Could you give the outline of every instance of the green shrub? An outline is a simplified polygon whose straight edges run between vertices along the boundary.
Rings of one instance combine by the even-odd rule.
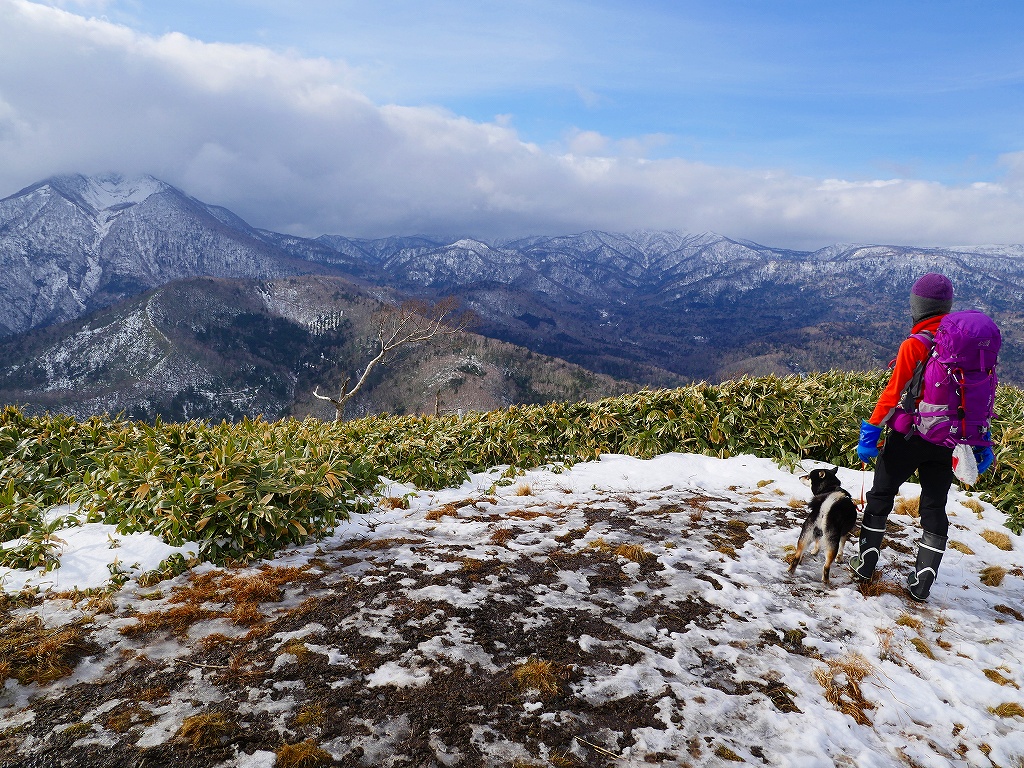
[[[146,423],[95,417],[81,423],[60,414],[29,418],[11,406],[0,412],[0,455],[7,457],[0,470],[0,540],[10,540],[43,529],[42,512],[55,504],[78,503],[80,520],[112,522],[120,533],[149,530],[174,546],[188,540],[199,542],[204,560],[251,559],[329,532],[337,521],[360,509],[381,475],[425,489],[459,484],[469,473],[504,464],[523,468],[558,462],[569,464],[612,452],[647,458],[673,450],[725,457],[748,452],[791,466],[807,458],[856,468],[859,421],[867,415],[886,380],[885,372],[849,373],[836,371],[808,376],[744,378],[715,385],[703,383],[672,390],[649,390],[599,401],[521,406],[457,416],[377,416],[346,422],[244,420],[237,423]],[[1001,417],[993,429],[997,464],[976,487],[1009,515],[1009,526],[1019,532],[1024,522],[1024,399],[1019,389],[1000,387],[996,408]]]

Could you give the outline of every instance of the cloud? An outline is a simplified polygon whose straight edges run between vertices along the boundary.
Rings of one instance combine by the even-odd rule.
[[[305,58],[256,46],[206,43],[178,34],[150,37],[119,25],[20,0],[0,0],[0,22],[6,41],[0,49],[0,195],[60,172],[150,173],[203,200],[228,207],[256,226],[308,235],[335,233],[360,236],[440,232],[493,237],[600,229],[674,228],[695,231],[710,230],[775,245],[810,248],[838,241],[939,244],[1024,241],[1024,164],[1016,154],[1003,159],[1008,172],[1003,183],[954,187],[918,180],[853,181],[812,179],[779,171],[713,166],[680,158],[644,159],[646,150],[664,140],[656,136],[614,141],[584,128],[571,133],[562,149],[542,148],[521,139],[507,118],[481,123],[435,108],[375,104],[353,86],[353,74],[343,62]]]

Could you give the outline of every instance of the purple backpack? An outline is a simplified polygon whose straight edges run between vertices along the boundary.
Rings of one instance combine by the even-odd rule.
[[[917,368],[901,397],[894,428],[907,434],[915,432],[932,443],[953,447],[961,443],[977,446],[991,445],[990,422],[993,417],[997,378],[995,370],[1002,336],[993,320],[979,310],[967,310],[948,314],[942,318],[933,339],[929,332],[913,334],[931,349],[930,355]]]

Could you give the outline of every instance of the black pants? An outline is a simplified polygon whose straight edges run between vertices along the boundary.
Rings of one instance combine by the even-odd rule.
[[[948,493],[954,478],[952,470],[952,449],[930,443],[916,434],[908,438],[897,432],[890,430],[876,464],[872,488],[866,495],[865,515],[876,515],[886,517],[892,511],[895,498],[902,484],[908,480],[916,469],[919,473],[921,488],[920,509],[922,530],[944,537],[947,536],[949,524],[945,509]]]

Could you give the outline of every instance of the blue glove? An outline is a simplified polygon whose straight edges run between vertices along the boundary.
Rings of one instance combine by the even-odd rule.
[[[991,446],[975,446],[973,449],[974,456],[977,464],[977,469],[979,475],[986,471],[994,462],[994,453]]]
[[[859,442],[857,448],[857,453],[862,463],[867,464],[873,459],[878,456],[879,450],[878,444],[880,440],[881,436],[882,427],[874,425],[866,421],[862,421]]]

